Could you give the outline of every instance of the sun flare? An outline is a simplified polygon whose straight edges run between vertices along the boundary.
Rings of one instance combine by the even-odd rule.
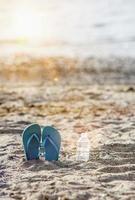
[[[42,20],[41,16],[40,15],[37,10],[35,10],[30,7],[22,7],[18,6],[20,7],[16,7],[13,14],[13,18],[12,22],[13,22],[12,26],[14,37],[18,40],[24,40],[24,41],[37,43],[41,41],[43,37]]]

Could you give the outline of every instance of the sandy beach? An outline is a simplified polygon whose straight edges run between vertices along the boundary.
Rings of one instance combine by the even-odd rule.
[[[108,72],[104,70],[99,72],[91,70],[91,73],[83,72],[76,73],[76,69],[71,70],[71,75],[68,70],[68,76],[62,77],[59,69],[56,66],[54,75],[50,77],[51,81],[44,78],[40,80],[34,77],[33,81],[28,81],[29,75],[23,77],[25,81],[18,82],[18,74],[16,77],[13,71],[7,77],[7,73],[3,73],[3,77],[0,86],[0,189],[0,199],[8,200],[9,199],[35,200],[54,199],[64,200],[69,199],[83,200],[92,199],[105,199],[109,200],[116,199],[135,199],[135,105],[135,99],[134,74],[127,75],[124,71],[120,73],[116,71]],[[59,161],[53,162],[49,162],[42,159],[38,161],[26,161],[23,151],[22,144],[22,132],[25,127],[34,122],[44,125],[53,125],[61,132],[62,144]],[[76,161],[76,145],[81,133],[87,131],[90,142],[90,160],[87,162],[82,162]],[[23,70],[20,66],[19,71]]]

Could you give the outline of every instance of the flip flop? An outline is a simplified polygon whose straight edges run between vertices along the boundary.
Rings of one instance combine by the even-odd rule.
[[[22,137],[23,144],[24,150],[25,155],[27,160],[39,159],[39,151],[41,136],[41,129],[39,125],[37,124],[32,124],[30,125],[24,129]]]
[[[49,161],[56,160],[58,160],[59,156],[60,147],[61,143],[61,138],[59,133],[56,129],[51,126],[47,126],[43,128],[42,137],[42,143],[45,149],[45,159]]]

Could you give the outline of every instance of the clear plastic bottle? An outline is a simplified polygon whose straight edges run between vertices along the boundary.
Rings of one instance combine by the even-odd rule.
[[[77,143],[77,152],[76,159],[79,161],[88,161],[89,159],[90,147],[90,143],[87,133],[82,133]]]

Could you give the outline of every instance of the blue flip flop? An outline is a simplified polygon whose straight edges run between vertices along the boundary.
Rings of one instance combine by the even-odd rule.
[[[47,126],[43,128],[42,137],[42,143],[45,149],[45,159],[49,161],[58,160],[59,156],[60,147],[61,143],[61,137],[59,133],[56,129],[51,126]]]
[[[41,129],[39,125],[37,124],[32,124],[30,125],[24,129],[22,137],[23,144],[24,150],[25,155],[27,160],[39,159],[39,151],[41,136]]]

